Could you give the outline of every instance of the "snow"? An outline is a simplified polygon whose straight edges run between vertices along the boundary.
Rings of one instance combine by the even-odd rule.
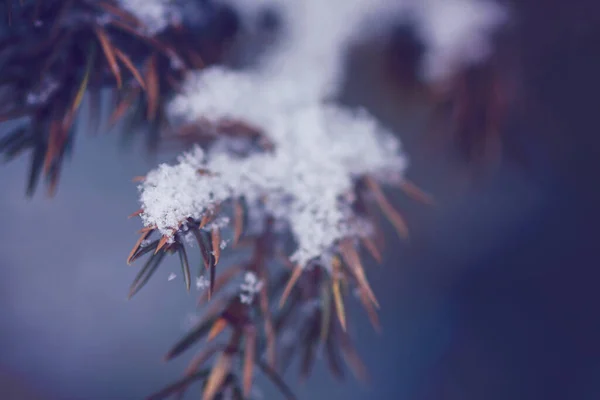
[[[197,290],[203,290],[209,287],[210,286],[210,282],[204,275],[200,275],[202,276],[197,277],[195,282]]]
[[[246,272],[244,276],[244,282],[240,286],[241,293],[240,294],[240,301],[245,304],[252,304],[255,296],[261,291],[263,286],[263,282],[252,272]]]
[[[221,142],[208,149],[197,148],[181,156],[175,165],[164,164],[149,173],[140,187],[140,198],[144,212],[141,217],[145,226],[156,226],[161,233],[169,237],[190,217],[197,219],[216,205],[232,199],[243,198],[250,209],[250,214],[269,214],[289,228],[296,240],[297,248],[290,260],[304,266],[313,258],[326,255],[341,238],[369,235],[369,225],[356,217],[351,210],[355,182],[367,174],[384,184],[401,179],[408,163],[398,140],[365,111],[345,108],[330,102],[340,86],[345,52],[365,18],[387,10],[416,18],[431,52],[426,58],[434,65],[427,73],[434,80],[446,75],[455,65],[450,61],[466,39],[485,48],[488,28],[500,21],[500,9],[486,1],[454,0],[391,1],[383,0],[268,0],[245,2],[228,0],[239,5],[243,3],[242,15],[250,15],[264,5],[278,6],[284,18],[284,37],[254,68],[242,71],[214,67],[190,74],[181,94],[174,99],[169,108],[171,120],[178,122],[208,121],[215,127],[222,120],[241,121],[259,130],[275,146],[272,152],[258,151],[242,156],[233,153]],[[457,60],[476,61],[484,51],[471,50]],[[211,174],[199,174],[199,169],[210,170]]]
[[[424,41],[426,49],[423,77],[430,81],[439,81],[451,76],[455,71],[465,66],[478,63],[486,59],[493,50],[490,38],[495,31],[508,20],[508,11],[495,2],[487,0],[427,0],[421,2],[417,12],[418,17],[417,24],[419,33]]]

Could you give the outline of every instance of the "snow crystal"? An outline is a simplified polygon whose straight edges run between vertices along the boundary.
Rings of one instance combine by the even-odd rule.
[[[263,286],[263,282],[259,280],[256,275],[252,272],[246,272],[244,276],[244,282],[240,286],[241,291],[240,296],[240,301],[245,304],[251,304],[253,301],[256,294],[260,292]]]
[[[210,286],[210,282],[209,281],[205,276],[202,275],[196,278],[196,287],[198,290],[202,290],[207,288]]]

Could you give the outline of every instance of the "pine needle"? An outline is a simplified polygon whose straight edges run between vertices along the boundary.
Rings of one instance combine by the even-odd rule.
[[[423,191],[411,181],[404,179],[400,184],[400,189],[404,191],[407,195],[415,200],[428,205],[434,205],[435,201],[433,197]]]
[[[217,343],[214,343],[209,345],[202,349],[199,353],[194,356],[188,365],[185,372],[186,375],[189,376],[193,374],[212,356],[219,351],[223,351],[226,347],[226,345]]]
[[[374,259],[379,263],[383,262],[382,261],[382,257],[381,253],[375,244],[375,243],[371,238],[367,237],[361,237],[361,241],[363,245]]]
[[[366,368],[355,349],[347,333],[343,332],[337,337],[339,338],[338,342],[343,356],[356,378],[364,382],[369,380],[368,373]]]
[[[243,394],[245,399],[249,397],[252,385],[253,372],[253,368],[255,360],[256,341],[257,337],[254,327],[247,330],[245,337],[244,359],[243,372]]]
[[[381,188],[373,178],[367,176],[365,179],[367,185],[375,197],[377,203],[384,214],[388,218],[395,228],[400,237],[404,239],[408,238],[409,234],[407,225],[402,215],[397,212],[389,202],[385,196]]]
[[[143,90],[147,90],[143,79],[141,75],[129,57],[119,49],[115,48],[115,53],[116,55],[132,74]]]
[[[367,312],[369,319],[375,330],[379,333],[381,332],[381,325],[377,313],[364,288],[360,287],[359,289],[359,298],[364,307]]]
[[[203,394],[202,400],[213,400],[216,394],[217,394],[232,366],[232,355],[227,353],[222,353],[217,360],[215,364],[212,369],[207,381]]]
[[[201,380],[207,377],[209,373],[208,369],[206,369],[201,371],[191,374],[176,382],[147,397],[146,400],[161,400],[166,399],[175,394],[183,392],[186,388],[197,380]]]
[[[158,112],[160,90],[159,85],[158,74],[156,68],[156,58],[153,54],[149,59],[146,66],[146,86],[147,104],[148,102],[147,111],[147,119],[150,121],[154,121]]]
[[[379,304],[368,282],[364,272],[360,258],[354,247],[351,239],[344,239],[340,244],[340,252],[344,261],[349,267],[356,279],[358,283],[366,292],[370,300],[379,308]]]
[[[128,216],[128,219],[139,216],[143,213],[143,209],[141,209],[137,210],[137,211],[133,213]]]
[[[262,315],[264,319],[264,327],[266,339],[266,357],[268,365],[274,368],[276,361],[276,334],[273,322],[269,305],[268,282],[267,271],[263,267],[261,279],[263,280],[263,284],[259,294],[260,307]]]
[[[148,230],[145,232],[143,232],[131,251],[127,259],[127,265],[131,264],[132,259],[144,240],[152,233],[152,230]]]
[[[157,226],[146,226],[138,231],[139,234],[150,231],[158,229],[155,227]]]
[[[297,400],[296,396],[294,395],[292,391],[279,374],[275,370],[265,363],[258,358],[257,364],[264,374],[279,390],[286,398],[288,400]]]
[[[106,58],[109,64],[110,69],[115,77],[117,84],[117,88],[120,89],[122,85],[122,80],[119,67],[115,56],[114,49],[106,33],[103,29],[98,26],[97,25],[94,29],[102,48]]]
[[[346,331],[346,322],[345,309],[343,299],[341,294],[340,285],[340,280],[339,275],[342,273],[341,268],[341,260],[337,256],[332,259],[332,291],[334,299],[334,303],[336,308],[336,312],[341,326],[344,331]]]
[[[237,348],[240,336],[239,332],[235,330],[227,350],[219,355],[212,369],[203,392],[202,400],[213,400],[221,388],[233,365],[233,357],[234,353],[230,350]]]
[[[163,235],[159,241],[159,242],[154,254],[157,254],[167,243],[169,239],[169,237]]]
[[[200,229],[204,227],[210,222],[213,217],[213,213],[211,211],[207,211],[202,217],[200,221],[199,227]]]
[[[226,319],[221,317],[216,320],[212,326],[211,329],[208,334],[207,338],[207,342],[211,341],[222,332],[227,326],[227,321]]]
[[[221,238],[220,229],[217,225],[211,230],[212,249],[215,261],[214,262],[215,266],[217,265],[220,257],[221,251]]]
[[[48,138],[48,142],[47,149],[45,154],[44,163],[44,174],[48,174],[49,172],[55,157],[58,152],[60,131],[61,131],[61,123],[55,120],[50,123]]]
[[[179,254],[182,271],[184,278],[186,289],[189,293],[191,284],[190,269],[187,254],[184,246],[181,243],[177,248],[178,254]]]
[[[303,268],[297,265],[292,273],[292,274],[288,281],[281,298],[279,304],[279,308],[281,309],[284,305],[290,293],[303,271]]]
[[[119,103],[115,108],[109,118],[109,126],[114,126],[123,116],[130,108],[135,101],[138,96],[140,92],[140,88],[136,87],[131,89],[127,94]],[[141,177],[143,182],[143,177]],[[140,177],[136,177],[135,179]]]
[[[130,299],[143,287],[144,287],[155,272],[160,264],[166,253],[162,251],[162,253],[152,255],[145,265],[140,271],[137,275],[134,281],[130,287],[130,291],[128,297]]]
[[[331,313],[332,315],[331,293],[330,289],[326,283],[322,283],[320,288],[321,290],[321,308],[320,335],[320,339],[323,345],[325,344],[329,335],[329,328],[331,324]]]
[[[80,106],[82,101],[88,85],[91,72],[94,65],[96,50],[96,46],[93,42],[90,47],[83,79],[78,90],[71,109],[70,114],[70,119],[72,120],[76,111],[77,111]]]

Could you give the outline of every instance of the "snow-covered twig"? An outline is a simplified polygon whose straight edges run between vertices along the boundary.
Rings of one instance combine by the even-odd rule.
[[[145,224],[140,241],[157,231],[161,237],[145,248],[134,246],[129,262],[149,250],[154,252],[133,286],[135,290],[145,283],[165,253],[178,251],[185,277],[191,274],[182,237],[190,233],[197,241],[210,279],[198,281],[198,287],[205,286],[199,305],[217,296],[198,325],[167,354],[166,360],[177,356],[206,334],[209,342],[230,326],[233,332],[227,350],[221,353],[209,375],[203,397],[208,400],[228,388],[222,379],[232,367],[231,358],[238,353],[244,357],[243,382],[245,396],[249,395],[258,334],[261,330],[259,365],[268,366],[269,376],[289,399],[294,397],[274,370],[276,351],[289,356],[294,348],[304,349],[302,374],[308,374],[319,341],[328,346],[328,355],[341,350],[357,378],[366,378],[366,372],[348,337],[344,295],[350,284],[373,324],[378,329],[378,302],[368,282],[358,249],[367,250],[376,260],[381,261],[377,224],[370,206],[377,205],[402,236],[407,234],[406,222],[387,200],[380,185],[396,183],[412,196],[428,202],[429,198],[404,179],[408,161],[397,139],[364,110],[346,108],[333,101],[341,86],[345,52],[361,29],[374,32],[397,17],[415,19],[427,49],[424,77],[432,82],[446,79],[456,69],[485,57],[489,31],[501,20],[500,8],[484,8],[491,3],[462,0],[261,0],[222,0],[234,6],[245,20],[253,20],[267,5],[281,14],[281,39],[253,67],[240,71],[215,66],[189,75],[181,93],[169,104],[171,122],[208,131],[209,143],[180,156],[174,165],[164,164],[147,174],[139,187],[142,209],[137,213]],[[229,220],[220,217],[229,202],[233,205],[234,243],[244,236],[253,248],[249,259],[216,275],[215,271],[224,243],[220,233]],[[277,322],[272,318],[271,293],[281,293]],[[187,370],[196,370],[209,354],[204,349]],[[230,289],[223,289],[243,272],[244,282]],[[277,277],[271,275],[270,262],[281,261]],[[453,12],[460,14],[459,22],[443,20]],[[287,237],[293,237],[295,247],[289,255]],[[302,342],[285,342],[291,336]],[[334,374],[340,367],[330,362]]]
[[[189,77],[186,89],[171,105],[172,118],[192,122],[201,118],[213,121],[240,120],[256,128],[275,145],[272,152],[260,152],[239,156],[226,151],[227,146],[217,144],[207,150],[197,149],[181,157],[177,166],[163,165],[149,173],[141,186],[142,216],[145,226],[156,226],[163,235],[170,236],[189,218],[199,218],[214,206],[230,199],[243,198],[250,207],[261,207],[268,214],[287,223],[299,246],[291,259],[302,265],[326,252],[336,241],[348,236],[358,236],[364,231],[364,222],[353,219],[352,209],[354,184],[361,176],[372,175],[384,182],[399,179],[408,164],[397,140],[364,111],[347,109],[331,103],[329,99],[338,87],[344,47],[353,33],[351,21],[358,21],[368,4],[363,1],[338,1],[333,4],[310,0],[285,2],[287,13],[285,39],[254,70],[238,72],[217,67],[201,71]],[[206,169],[211,174],[199,174]]]
[[[365,112],[338,106],[329,101],[339,88],[345,50],[366,16],[375,17],[383,12],[415,18],[428,48],[426,73],[432,80],[443,76],[454,66],[453,62],[474,62],[485,54],[487,33],[501,21],[504,15],[501,9],[488,1],[454,0],[399,1],[343,0],[231,1],[245,15],[255,13],[262,6],[270,6],[281,12],[284,22],[283,38],[255,68],[241,72],[214,67],[190,75],[183,91],[170,105],[172,119],[191,123],[203,119],[216,123],[232,120],[242,121],[258,130],[274,144],[274,151],[266,153],[255,153],[241,157],[227,151],[228,147],[218,143],[210,149],[197,149],[180,157],[178,165],[163,165],[149,173],[141,187],[142,216],[145,226],[156,226],[163,235],[171,237],[188,218],[198,218],[215,205],[231,199],[242,198],[253,207],[262,207],[266,213],[287,223],[299,246],[291,259],[302,265],[325,252],[337,241],[348,236],[360,236],[363,225],[353,220],[352,191],[357,179],[369,175],[384,183],[402,176],[408,163],[398,141]],[[201,169],[211,171],[210,175],[198,174]]]

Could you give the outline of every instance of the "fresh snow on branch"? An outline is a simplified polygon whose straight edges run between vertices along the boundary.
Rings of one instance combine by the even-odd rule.
[[[432,0],[395,2],[383,0],[228,0],[241,10],[242,17],[252,15],[264,5],[276,7],[283,17],[283,37],[255,68],[243,72],[214,67],[191,74],[184,86],[185,90],[170,105],[172,120],[192,123],[200,121],[218,123],[224,120],[242,121],[260,131],[273,145],[273,151],[255,152],[241,156],[230,151],[224,139],[208,149],[197,148],[181,156],[177,165],[162,165],[149,173],[140,188],[143,212],[141,216],[145,226],[154,226],[170,238],[189,217],[197,219],[216,205],[230,199],[243,198],[251,210],[266,213],[287,226],[294,236],[298,247],[290,259],[300,265],[328,253],[339,239],[369,234],[369,225],[352,213],[354,186],[358,178],[369,175],[384,184],[400,180],[408,164],[397,139],[379,125],[375,119],[362,110],[351,110],[331,103],[341,83],[344,54],[366,17],[385,10],[405,15],[410,11],[421,18],[422,25],[430,35],[426,41],[435,52],[452,48],[454,39],[461,41],[466,34],[471,41],[493,18],[473,23],[479,16],[479,11],[465,11],[460,24],[451,27],[439,10],[434,13],[432,8],[448,3],[460,8],[473,2],[465,0]],[[434,22],[448,25],[448,30],[435,26]]]

